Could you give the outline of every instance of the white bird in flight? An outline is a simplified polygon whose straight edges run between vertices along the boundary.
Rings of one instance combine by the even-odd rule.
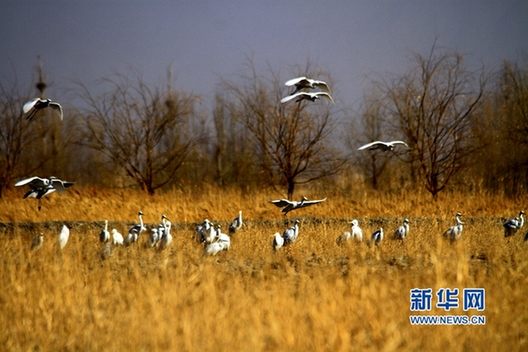
[[[291,100],[296,100],[294,101],[299,102],[303,100],[309,100],[313,102],[314,102],[322,97],[334,103],[334,101],[332,97],[328,93],[324,92],[298,92],[298,93],[291,95],[285,97],[281,99],[281,103],[285,103]]]
[[[463,228],[463,222],[459,219],[462,215],[459,211],[456,215],[456,218],[457,224],[449,228],[444,232],[443,236],[451,240],[452,241],[458,240],[461,236]]]
[[[403,239],[408,235],[409,229],[409,221],[408,219],[404,219],[403,224],[402,226],[398,227],[394,233],[394,238],[397,239]]]
[[[291,95],[295,94],[303,89],[313,89],[316,87],[320,88],[323,91],[329,94],[331,93],[327,83],[323,81],[311,79],[303,76],[301,77],[294,78],[285,82],[285,86],[295,86],[296,88],[294,92]]]
[[[32,120],[36,113],[40,110],[49,107],[53,109],[57,114],[63,121],[63,110],[61,105],[49,99],[34,98],[23,105],[23,111],[26,116],[27,120]]]
[[[63,181],[53,176],[46,178],[41,178],[37,176],[22,180],[16,183],[15,186],[22,186],[27,185],[31,189],[24,195],[23,199],[30,197],[38,199],[38,210],[41,211],[41,198],[45,196],[58,190],[60,193],[64,193],[66,188],[68,188],[75,184],[72,182]]]
[[[520,211],[519,216],[520,217],[514,218],[513,218],[503,223],[503,226],[505,230],[504,236],[507,237],[514,235],[518,230],[522,228],[524,224],[524,220],[523,215],[525,214],[524,211]]]
[[[296,202],[298,201],[292,201],[285,199],[276,200],[270,201],[270,202],[278,207],[283,208],[281,211],[285,215],[289,212],[293,210],[309,206],[323,202],[327,199],[328,198],[326,198],[319,200],[314,200],[310,201],[305,197],[303,196],[301,200],[302,201]]]
[[[378,149],[385,151],[391,151],[393,150],[395,145],[403,145],[409,149],[410,149],[408,145],[405,142],[401,141],[381,142],[383,141],[375,141],[364,145],[357,149],[359,150],[363,150],[367,149],[371,150]]]

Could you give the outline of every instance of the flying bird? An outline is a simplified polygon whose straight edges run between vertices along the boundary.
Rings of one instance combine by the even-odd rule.
[[[53,109],[57,114],[63,121],[63,113],[62,106],[58,103],[51,101],[53,100],[47,99],[36,98],[29,101],[23,105],[23,111],[26,116],[27,120],[32,120],[36,113],[40,110],[49,107]]]
[[[316,200],[308,201],[308,199],[307,198],[303,196],[301,200],[302,201],[296,202],[298,201],[290,201],[286,199],[275,200],[271,201],[270,202],[278,207],[283,208],[281,211],[286,216],[287,213],[293,210],[309,206],[323,202],[328,198],[325,198],[321,200]]]
[[[43,237],[44,237],[43,233],[40,233],[40,234],[34,237],[32,241],[31,247],[31,251],[37,251],[42,247],[43,243]]]
[[[443,236],[451,240],[452,241],[458,240],[461,236],[463,228],[463,222],[459,219],[462,215],[459,211],[456,215],[456,218],[457,224],[449,228],[444,232]]]
[[[384,238],[383,228],[380,228],[373,233],[371,237],[371,242],[375,244],[375,245],[379,245],[379,244]]]
[[[304,89],[313,89],[316,87],[329,94],[331,93],[327,83],[323,81],[311,79],[303,76],[301,77],[294,78],[285,82],[285,86],[295,86],[296,88],[294,92],[290,94],[293,95],[300,91]]]
[[[525,214],[524,211],[520,211],[519,216],[520,217],[514,218],[513,218],[503,223],[503,226],[505,230],[504,236],[507,237],[514,235],[518,230],[522,228],[524,224],[524,220],[523,215]]]
[[[75,182],[71,182],[63,181],[53,176],[46,178],[41,178],[36,176],[23,180],[16,183],[15,186],[22,186],[27,185],[30,189],[24,196],[23,198],[34,198],[38,199],[38,210],[41,211],[41,198],[45,196],[58,190],[60,193],[64,193],[66,188],[68,188],[75,184]]]
[[[64,248],[68,241],[70,233],[70,231],[66,225],[63,225],[63,226],[58,239],[58,242],[61,250]]]
[[[398,227],[394,233],[394,238],[397,239],[402,239],[402,240],[408,235],[409,229],[409,221],[408,219],[404,219],[403,224],[402,226]]]
[[[328,93],[324,92],[298,92],[298,93],[291,95],[288,96],[281,99],[281,103],[285,103],[291,100],[295,100],[295,102],[299,102],[303,100],[309,100],[313,102],[314,102],[322,97],[334,103],[334,101],[332,97]]]
[[[393,150],[395,145],[403,145],[409,149],[410,149],[408,145],[405,142],[401,141],[381,142],[383,141],[375,141],[364,145],[357,149],[359,150],[363,150],[367,149],[372,150],[379,149],[383,151],[391,151]]]
[[[242,211],[239,211],[239,213],[237,217],[233,220],[229,227],[229,233],[232,234],[233,234],[241,228],[243,224],[242,219]]]

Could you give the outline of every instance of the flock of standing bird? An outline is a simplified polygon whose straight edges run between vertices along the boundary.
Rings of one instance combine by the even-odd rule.
[[[229,226],[229,235],[222,232],[220,225],[216,225],[206,219],[196,227],[196,239],[204,245],[204,255],[215,255],[230,248],[231,240],[230,236],[242,228],[242,210]],[[309,78],[302,76],[286,81],[285,86],[296,88],[291,94],[281,99],[281,103],[286,103],[293,100],[298,103],[304,100],[314,102],[322,97],[334,103],[329,86],[326,82]],[[56,191],[62,193],[74,184],[52,176],[47,178],[33,177],[17,182],[14,186],[28,186],[29,190],[23,198],[32,197],[38,199],[38,210],[41,211],[41,198]],[[116,229],[112,229],[111,235],[108,229],[108,220],[105,220],[105,226],[100,235],[100,241],[106,244],[104,254],[111,253],[111,245],[120,245],[129,246],[137,242],[141,233],[147,230],[144,225],[141,210],[138,214],[139,223],[130,229],[127,236],[123,237]],[[161,250],[168,248],[172,244],[171,223],[166,216],[162,215],[160,224],[151,229],[151,233],[146,242],[146,246],[155,247]],[[23,105],[23,112],[28,120],[32,120],[39,110],[50,107],[63,119],[63,110],[60,104],[48,99],[35,98]],[[278,232],[273,236],[272,248],[276,251],[295,242],[299,235],[299,220],[295,220],[293,226],[287,228],[282,235]],[[324,202],[327,198],[309,201],[305,196],[299,202],[283,199],[270,201],[279,208],[285,215],[294,210]],[[400,145],[410,149],[404,141],[374,141],[358,148],[358,150],[368,150],[393,151],[396,146]],[[344,232],[337,239],[338,245],[350,240],[363,241],[363,232],[356,218],[351,223],[350,232]],[[519,231],[524,225],[523,210],[518,216],[503,223],[505,237],[510,237]],[[457,213],[455,217],[457,224],[449,228],[443,233],[444,237],[452,241],[458,240],[462,236],[463,222],[459,219],[463,214]],[[393,238],[401,240],[405,239],[409,233],[409,219],[404,219],[402,225],[395,230]],[[384,232],[382,227],[372,233],[370,242],[378,246],[384,240]],[[60,249],[64,248],[68,240],[70,230],[64,225],[58,239]],[[33,238],[31,249],[36,251],[42,247],[44,237],[42,233]],[[317,88],[321,91],[307,92],[307,90]],[[528,232],[524,239],[528,240]]]

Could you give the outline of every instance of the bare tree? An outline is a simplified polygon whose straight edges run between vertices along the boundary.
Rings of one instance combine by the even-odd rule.
[[[468,157],[476,151],[477,147],[473,142],[470,127],[473,121],[479,117],[479,112],[488,79],[483,70],[473,72],[466,68],[463,56],[455,52],[441,51],[434,46],[428,56],[414,55],[414,63],[410,70],[403,75],[392,75],[387,79],[383,79],[376,84],[385,95],[386,109],[389,113],[388,119],[393,129],[401,134],[411,147],[409,163],[417,170],[427,189],[434,197],[445,188],[453,176],[468,165]]]
[[[286,188],[288,197],[292,198],[296,185],[311,182],[338,173],[346,161],[333,144],[332,135],[335,124],[335,118],[331,111],[331,107],[326,101],[306,102],[282,104],[280,100],[284,96],[291,93],[286,91],[284,84],[277,73],[269,69],[268,79],[256,73],[254,64],[249,62],[249,74],[239,77],[240,82],[228,81],[223,82],[227,91],[232,97],[240,118],[243,122],[249,134],[253,137],[254,149],[259,163],[259,167],[267,178],[271,186],[279,185]],[[329,77],[320,70],[305,70],[306,76],[324,78],[329,82]]]
[[[386,120],[383,102],[376,89],[363,97],[363,103],[356,119],[351,122],[349,135],[353,138],[346,138],[348,146],[355,158],[355,164],[370,178],[373,189],[378,189],[378,183],[393,158],[398,156],[396,151],[388,153],[379,149],[358,151],[359,146],[378,140],[393,140],[394,138],[389,133],[394,131],[389,131]]]
[[[504,61],[501,69],[498,73],[497,80],[493,92],[494,102],[493,119],[488,127],[488,145],[486,157],[493,155],[495,160],[489,160],[486,168],[489,173],[487,184],[491,187],[503,186],[508,194],[515,195],[524,193],[528,184],[528,83],[528,70],[510,61]],[[495,166],[495,170],[490,170],[490,162]]]
[[[88,107],[83,115],[86,132],[81,144],[101,153],[114,163],[132,180],[151,195],[158,189],[171,181],[192,149],[201,138],[200,130],[196,129],[194,107],[198,97],[180,92],[173,92],[170,83],[167,88],[149,87],[137,72],[133,80],[122,74],[117,74],[112,78],[104,78],[103,82],[110,85],[110,89],[99,96],[92,95],[84,85],[80,84],[81,96]]]

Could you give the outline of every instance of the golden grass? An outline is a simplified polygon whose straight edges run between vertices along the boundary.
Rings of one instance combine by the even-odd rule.
[[[271,249],[272,233],[284,231],[285,224],[277,208],[266,202],[274,197],[262,191],[258,193],[214,190],[164,193],[151,197],[135,192],[80,189],[62,195],[54,194],[44,200],[42,212],[37,212],[35,199],[21,200],[19,192],[11,191],[0,203],[0,350],[181,351],[312,351],[387,350],[527,350],[528,305],[525,292],[528,288],[528,245],[519,234],[508,240],[503,237],[500,217],[515,216],[524,205],[498,197],[446,195],[433,202],[425,195],[384,195],[359,192],[353,195],[329,194],[327,203],[291,213],[289,217],[301,219],[299,241],[275,254]],[[486,326],[410,326],[410,289],[417,288],[486,288],[486,310],[467,313],[486,315]],[[129,225],[136,222],[137,210],[143,210],[146,223],[157,224],[163,212],[173,221],[173,246],[164,253],[144,248],[145,234],[138,245],[115,249],[113,257],[103,260],[98,236],[104,219],[110,220],[110,225],[125,233]],[[202,257],[203,248],[192,240],[194,225],[205,218],[221,223],[225,230],[241,208],[247,225],[233,237],[231,250],[212,257]],[[389,238],[404,216],[411,220],[410,236],[402,243],[387,238],[378,248],[353,242],[340,247],[334,242],[337,236],[348,228],[347,219],[358,218],[366,235],[381,225]],[[454,215],[458,210],[465,215],[466,224],[460,241],[452,245],[441,238],[441,233],[454,223]],[[72,227],[70,239],[62,253],[58,251],[57,238],[63,222]],[[44,245],[39,252],[29,252],[31,240],[39,231],[45,232]],[[430,315],[465,314],[461,307],[448,312],[433,307]],[[317,194],[305,193],[310,198],[319,198]]]

